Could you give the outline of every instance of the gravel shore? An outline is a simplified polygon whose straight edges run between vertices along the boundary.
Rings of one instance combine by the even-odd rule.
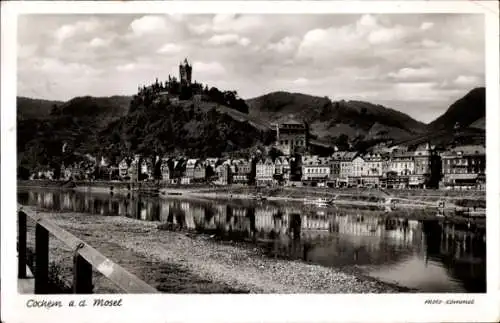
[[[404,291],[402,289],[358,274],[301,262],[268,258],[259,248],[246,247],[215,241],[208,236],[180,232],[164,231],[157,228],[158,223],[148,222],[121,217],[105,217],[74,213],[56,213],[40,212],[45,216],[98,250],[106,256],[160,291],[168,293],[391,293]],[[71,270],[71,250],[55,239],[51,239],[50,250],[50,259],[62,267],[61,274],[70,284]],[[120,291],[102,276],[95,279],[95,293],[115,293]],[[32,233],[27,237],[32,241]]]

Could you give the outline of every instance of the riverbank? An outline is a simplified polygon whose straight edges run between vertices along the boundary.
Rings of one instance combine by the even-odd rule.
[[[160,230],[156,222],[148,222],[122,217],[104,217],[75,213],[59,213],[39,212],[43,216],[52,219],[55,223],[94,247],[106,256],[160,291],[167,293],[390,293],[408,291],[407,289],[383,283],[363,275],[301,262],[270,258],[258,247],[227,241],[217,241],[206,235]],[[62,269],[61,274],[63,280],[71,281],[71,251],[55,239],[51,239],[50,256]],[[115,293],[120,292],[108,281],[102,277],[98,277],[94,280],[96,293]],[[33,242],[33,231],[29,231],[28,239]]]
[[[301,187],[280,187],[264,188],[252,186],[236,185],[224,186],[202,185],[161,185],[151,182],[136,183],[132,185],[130,183],[115,181],[76,182],[44,181],[37,180],[35,181],[18,181],[18,187],[48,187],[100,193],[108,193],[113,192],[120,193],[139,192],[166,197],[202,198],[207,199],[263,199],[271,201],[277,201],[304,202],[304,200],[323,199],[331,200],[337,205],[370,206],[379,206],[384,205],[403,208],[437,208],[439,201],[445,201],[445,209],[451,210],[472,211],[481,216],[485,214],[486,202],[486,191],[465,191],[431,190],[416,189],[412,190],[393,190],[348,188],[344,189]]]

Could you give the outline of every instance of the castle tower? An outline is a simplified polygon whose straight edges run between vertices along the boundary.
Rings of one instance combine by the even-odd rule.
[[[189,86],[191,85],[192,71],[192,67],[188,62],[187,57],[184,61],[180,63],[179,68],[180,83],[183,85],[187,85]]]

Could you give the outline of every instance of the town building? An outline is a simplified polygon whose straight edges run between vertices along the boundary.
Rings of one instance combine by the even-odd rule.
[[[169,158],[162,158],[160,162],[160,166],[161,180],[165,182],[169,182],[171,180],[171,176],[172,170],[171,171],[172,165],[172,164]]]
[[[206,178],[206,166],[204,162],[200,160],[198,160],[195,166],[194,171],[194,175],[193,180],[196,182],[200,182],[205,180]]]
[[[364,169],[361,176],[362,176],[360,184],[366,187],[379,187],[380,183],[380,179],[384,173],[387,164],[382,155],[378,153],[373,153],[369,154],[366,154],[363,159],[364,161]]]
[[[123,179],[129,175],[129,169],[131,161],[130,158],[125,157],[120,161],[118,165],[119,177]]]
[[[110,162],[108,158],[106,158],[103,156],[101,156],[101,158],[99,162],[99,167],[108,167],[110,166]]]
[[[406,151],[398,151],[393,153],[391,157],[391,161],[389,166],[389,170],[396,172],[400,176],[407,176],[415,174],[415,170],[414,153]]]
[[[215,169],[219,161],[219,158],[213,157],[209,157],[211,158],[206,158],[205,163],[207,167],[210,166],[215,172]]]
[[[341,156],[340,169],[339,178],[338,176],[337,185],[340,186],[349,186],[349,178],[353,176],[353,160],[357,157],[358,153],[356,152],[347,152]]]
[[[199,159],[188,159],[186,165],[185,174],[182,179],[180,183],[185,183],[200,182],[205,180],[206,178],[206,167],[204,162]]]
[[[153,163],[151,159],[152,158],[143,158],[141,159],[140,168],[140,180],[149,180],[153,179],[153,169],[154,171]]]
[[[420,145],[415,149],[413,158],[414,160],[414,173],[410,175],[408,183],[409,187],[414,188],[426,188],[429,186],[433,186],[432,181],[436,174],[432,174],[438,170],[434,166],[437,156],[429,143],[425,143]]]
[[[72,177],[72,172],[71,167],[65,166],[64,163],[61,167],[60,174],[61,179],[66,181],[71,179]]]
[[[237,159],[232,161],[232,183],[237,184],[248,184],[250,179],[251,171],[252,168],[251,161],[243,159]]]
[[[335,181],[336,181],[340,178],[341,170],[341,164],[343,156],[347,153],[344,151],[335,151],[337,152],[333,153],[330,159],[330,180]]]
[[[355,178],[359,178],[363,176],[366,172],[366,163],[363,157],[359,155],[353,159],[352,164],[352,168],[351,177]]]
[[[442,180],[442,184],[447,187],[460,188],[478,188],[483,189],[485,186],[486,160],[486,155],[485,148],[482,146],[472,145],[456,147],[441,154],[443,179]]]
[[[231,184],[231,172],[230,165],[227,163],[222,163],[216,167],[215,171],[217,175],[217,180],[213,183],[220,185],[226,185]]]
[[[138,181],[140,176],[141,167],[141,163],[142,159],[140,155],[136,154],[132,160],[129,165],[128,172],[128,176],[131,181]]]
[[[317,182],[325,183],[329,180],[331,168],[329,158],[324,158],[317,156],[311,156],[307,155],[302,157],[302,181],[314,183],[319,183]]]
[[[274,164],[270,158],[265,158],[267,159],[261,159],[257,162],[256,167],[256,178],[255,178],[257,187],[258,186],[268,186],[273,184],[274,180],[275,165]]]
[[[290,179],[290,172],[291,172],[289,159],[285,156],[278,156],[274,162],[275,166],[275,176],[282,184],[286,184]]]
[[[288,156],[293,154],[297,150],[307,151],[308,147],[308,128],[307,124],[292,120],[287,122],[274,125],[276,133],[276,141],[275,145],[277,149],[281,151],[284,155]]]
[[[194,179],[195,175],[195,168],[198,163],[198,159],[188,159],[186,165],[185,177],[192,179]]]

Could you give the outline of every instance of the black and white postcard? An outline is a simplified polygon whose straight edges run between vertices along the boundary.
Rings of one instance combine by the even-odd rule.
[[[38,2],[2,3],[2,316],[6,322],[99,321],[285,322],[296,321],[493,322],[499,320],[499,158],[498,5],[488,1],[420,1],[160,2]]]

